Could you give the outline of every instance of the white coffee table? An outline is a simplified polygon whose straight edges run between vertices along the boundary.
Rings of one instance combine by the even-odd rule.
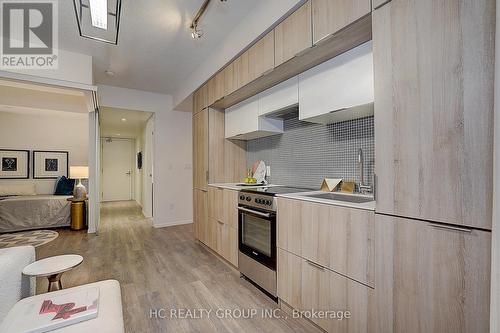
[[[83,257],[79,255],[62,255],[51,257],[36,261],[27,266],[23,270],[24,275],[39,277],[47,277],[49,282],[48,288],[48,292],[54,291],[62,289],[61,277],[63,273],[76,267],[83,262]]]

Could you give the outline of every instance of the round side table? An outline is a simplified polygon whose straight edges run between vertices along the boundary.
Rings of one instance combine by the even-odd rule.
[[[63,273],[76,267],[83,262],[83,257],[79,255],[63,255],[59,256],[55,256],[36,261],[27,266],[23,270],[23,274],[28,276],[43,277],[47,277],[49,282],[48,287],[48,292],[54,291],[62,289],[61,277]]]
[[[71,229],[74,230],[81,230],[85,228],[86,212],[86,204],[87,198],[83,199],[70,198],[66,199],[71,202]]]

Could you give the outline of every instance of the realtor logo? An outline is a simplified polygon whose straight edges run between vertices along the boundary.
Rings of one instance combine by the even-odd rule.
[[[57,0],[46,0],[42,1],[38,0],[0,0],[2,12],[1,14],[2,22],[1,63],[0,68],[5,69],[57,69],[57,27]]]

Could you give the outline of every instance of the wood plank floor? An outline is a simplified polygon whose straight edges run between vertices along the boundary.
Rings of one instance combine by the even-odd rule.
[[[59,230],[59,236],[56,240],[37,248],[37,259],[55,255],[75,253],[84,256],[84,263],[75,269],[63,275],[62,281],[64,288],[107,279],[117,279],[121,285],[124,319],[127,332],[318,332],[317,328],[307,321],[285,317],[285,313],[281,312],[282,318],[262,318],[261,311],[265,309],[274,309],[278,306],[248,282],[240,277],[239,273],[214,255],[201,244],[195,240],[192,225],[179,226],[156,229],[151,227],[151,222],[143,217],[139,206],[134,202],[103,203],[101,213],[101,229],[98,236],[64,229]],[[170,317],[170,309],[184,309],[191,310],[204,309],[212,311],[209,317],[184,319]],[[240,314],[233,309],[245,310],[256,309],[258,313],[252,318],[217,318],[228,308],[235,317]],[[166,318],[150,318],[150,309],[165,309]],[[37,293],[45,292],[47,284],[46,278],[38,278],[37,283]]]

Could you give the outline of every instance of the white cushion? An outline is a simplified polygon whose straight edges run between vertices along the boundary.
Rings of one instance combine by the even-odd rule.
[[[0,326],[0,332],[15,332],[15,328],[8,330],[8,325],[17,314],[23,303],[38,300],[41,302],[49,297],[54,297],[62,293],[66,293],[71,290],[76,291],[84,290],[90,288],[99,287],[99,302],[98,317],[51,331],[59,333],[95,333],[99,332],[110,333],[120,333],[124,332],[124,328],[120,286],[119,282],[115,280],[107,280],[52,292],[38,295],[26,298],[18,302],[9,312]]]
[[[31,263],[35,261],[35,250],[33,246],[18,246],[20,247],[15,247],[0,249],[0,323],[9,311],[20,299],[34,295],[35,289],[35,278],[32,278],[22,275],[23,268]]]
[[[29,182],[26,183],[6,184],[4,184],[0,185],[0,196],[19,195],[19,196],[24,195],[36,195],[36,187],[35,183]]]

